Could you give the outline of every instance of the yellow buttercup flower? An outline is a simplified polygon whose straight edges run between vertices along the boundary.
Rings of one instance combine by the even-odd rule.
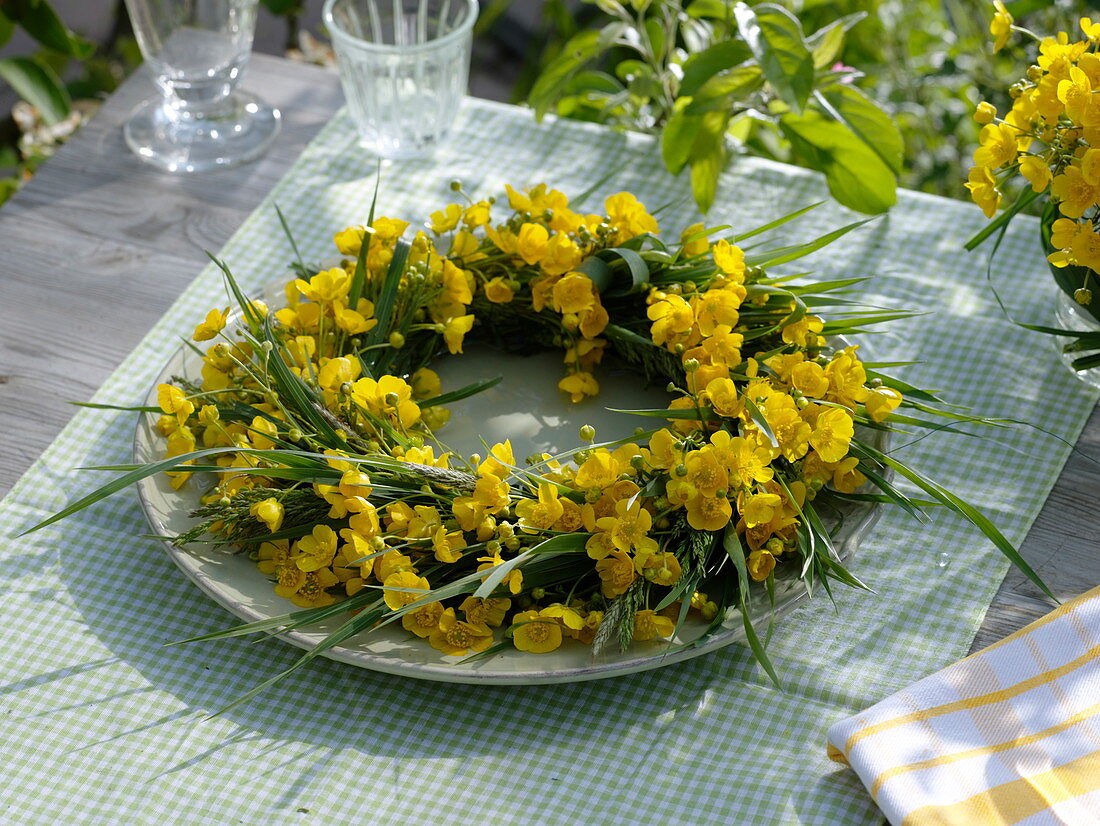
[[[544,616],[541,611],[529,610],[514,615],[511,628],[513,641],[517,649],[533,653],[547,653],[558,648],[562,641],[562,626],[556,619]]]
[[[996,108],[988,102],[982,101],[977,106],[973,115],[973,119],[979,124],[984,125],[991,123],[996,118],[997,114]]]
[[[646,579],[658,585],[668,587],[678,582],[682,574],[682,567],[672,552],[657,552],[643,557],[636,557],[636,568],[640,559],[641,563],[639,572]]]
[[[899,407],[903,399],[901,393],[889,387],[880,387],[872,391],[865,401],[866,411],[874,422],[883,422],[893,411]]]
[[[581,250],[577,246],[566,234],[559,232],[550,237],[544,252],[539,261],[541,270],[548,275],[561,275],[576,269],[580,265],[582,258]]]
[[[625,592],[636,577],[636,572],[631,558],[624,552],[620,550],[612,550],[607,556],[596,562],[596,569],[601,580],[601,592],[605,598],[613,598]]]
[[[1017,154],[1017,144],[1018,130],[1004,123],[999,124],[991,123],[982,128],[979,138],[981,144],[974,154],[974,161],[976,165],[994,169],[1005,166],[1015,161]]]
[[[1068,218],[1079,219],[1087,209],[1097,202],[1100,191],[1100,187],[1090,183],[1085,179],[1079,167],[1071,165],[1067,167],[1062,174],[1054,177],[1051,186],[1051,193],[1058,203],[1059,211]]]
[[[432,647],[447,655],[456,656],[463,656],[471,652],[480,652],[489,648],[493,642],[492,630],[484,624],[459,621],[453,608],[447,608],[440,616],[437,627],[430,632],[428,639]]]
[[[726,431],[718,431],[712,435],[711,442],[716,447],[718,456],[724,461],[731,479],[731,483],[740,487],[749,488],[755,483],[769,482],[773,477],[774,472],[770,465],[772,457],[768,449],[757,445],[745,437],[731,437]]]
[[[390,574],[383,581],[383,598],[386,604],[391,610],[395,611],[424,597],[431,590],[427,579],[410,570],[402,570]]]
[[[737,279],[743,279],[745,272],[744,252],[739,247],[731,245],[727,240],[721,239],[712,246],[712,253],[716,266],[727,276],[731,276]]]
[[[464,211],[462,219],[464,224],[471,229],[487,225],[490,221],[490,212],[491,206],[489,202],[483,200],[471,205]]]
[[[848,412],[840,408],[830,407],[819,413],[809,442],[825,462],[837,462],[845,457],[854,434],[854,428],[852,418]]]
[[[374,233],[374,238],[384,242],[392,241],[400,237],[409,226],[409,222],[407,221],[385,217],[380,217],[375,220],[371,227]]]
[[[720,530],[728,524],[732,516],[732,506],[726,497],[710,496],[700,493],[687,500],[686,507],[687,520],[690,526],[696,530],[715,531]]]
[[[515,296],[515,292],[509,284],[509,279],[503,276],[498,276],[488,281],[484,287],[484,292],[485,296],[490,302],[500,304],[506,304],[512,302]]]
[[[508,587],[510,593],[514,595],[519,594],[522,590],[523,586],[522,584],[523,580],[522,571],[517,568],[510,570],[503,581]],[[504,563],[506,561],[498,554],[493,554],[488,556],[478,558],[478,561],[482,563],[478,567],[477,571],[489,571],[494,567]]]
[[[1001,195],[997,188],[996,178],[988,167],[980,166],[975,166],[970,171],[966,188],[970,191],[972,200],[980,207],[987,218],[992,218],[1001,203]]]
[[[648,317],[653,323],[651,327],[651,338],[655,344],[662,345],[671,342],[674,338],[691,331],[695,321],[695,315],[690,305],[680,296],[667,294],[651,303],[647,310]]]
[[[323,304],[345,299],[350,288],[351,276],[341,267],[335,267],[319,272],[307,281],[303,279],[298,279],[294,282],[297,289],[302,296],[312,301]]]
[[[182,426],[194,411],[195,406],[185,395],[181,389],[169,384],[159,384],[158,389],[158,406],[165,414],[175,416],[178,424]]]
[[[842,493],[853,493],[867,481],[866,476],[858,470],[859,459],[853,457],[849,457],[840,461],[833,470],[833,488]]]
[[[445,526],[439,525],[435,530],[432,536],[432,546],[435,558],[441,562],[450,564],[459,561],[462,557],[462,552],[467,546],[463,532],[459,530],[448,532]]]
[[[1052,174],[1048,164],[1039,156],[1029,155],[1020,159],[1019,169],[1020,173],[1031,185],[1034,192],[1043,192],[1052,181]]]
[[[460,230],[455,235],[448,252],[448,257],[454,259],[472,259],[478,255],[478,242],[476,237],[470,232],[466,230]]]
[[[774,568],[776,563],[775,557],[766,549],[760,548],[752,551],[747,559],[747,569],[750,576],[754,581],[763,581],[770,575]]]
[[[494,475],[498,480],[507,478],[512,472],[516,465],[516,461],[510,439],[503,442],[494,444],[489,450],[488,456],[478,464],[477,471],[480,476]]]
[[[524,499],[517,504],[516,509],[520,527],[526,531],[535,532],[552,528],[564,512],[564,507],[559,499],[557,487],[549,482],[541,482],[538,487],[538,500]]]
[[[640,641],[648,641],[659,637],[664,638],[671,637],[675,629],[675,625],[672,620],[649,609],[636,612],[633,639]]]
[[[990,33],[994,38],[994,52],[999,51],[1006,45],[1011,33],[1014,22],[1013,16],[1009,13],[1002,0],[994,0],[995,13],[989,28]]]
[[[351,226],[334,234],[334,243],[341,254],[351,256],[358,256],[361,248],[364,237],[368,230],[362,226]]]
[[[444,606],[439,602],[432,602],[408,612],[402,616],[402,627],[421,638],[426,638],[436,631],[444,611]]]
[[[1069,78],[1059,81],[1057,88],[1057,97],[1065,106],[1065,114],[1075,123],[1084,124],[1086,119],[1091,120],[1091,112],[1095,105],[1095,100],[1092,81],[1082,69],[1072,65],[1069,69]]]
[[[278,532],[284,517],[284,507],[277,499],[270,497],[253,504],[250,508],[250,514],[255,517],[267,527],[270,533]]]
[[[213,339],[225,326],[229,308],[221,309],[214,308],[209,311],[204,322],[200,324],[196,327],[192,337],[194,341],[203,341]]]
[[[509,598],[481,598],[469,596],[458,607],[463,611],[468,622],[486,625],[492,627],[498,627],[503,623],[506,613],[510,609],[512,602]]]
[[[1089,17],[1080,17],[1079,24],[1082,31],[1088,39],[1094,43],[1100,43],[1100,23],[1093,22]]]
[[[457,226],[464,212],[460,204],[450,204],[442,210],[431,213],[430,218],[431,230],[438,235],[454,230]]]
[[[330,565],[336,554],[337,546],[337,536],[334,530],[326,525],[315,525],[311,533],[299,539],[295,546],[297,553],[291,556],[295,564],[300,570],[307,572],[313,572]]]
[[[742,298],[731,290],[723,289],[710,289],[692,298],[691,305],[702,336],[711,336],[721,324],[727,328],[727,332],[737,325],[740,317],[739,310]]]
[[[443,323],[443,337],[449,351],[453,355],[462,353],[464,337],[472,328],[476,317],[470,314],[449,318]]]
[[[657,233],[659,230],[657,221],[646,210],[633,194],[626,192],[621,192],[606,198],[605,207],[608,222],[619,231],[615,239],[620,243],[643,233]]]
[[[412,388],[401,378],[390,375],[385,375],[376,380],[368,377],[357,380],[351,385],[351,397],[354,403],[371,414],[399,424],[406,428],[411,427],[420,417],[420,407],[411,400]]]
[[[599,392],[599,384],[591,373],[579,372],[564,377],[558,383],[558,388],[569,395],[571,401],[577,403],[589,396],[596,396]]]
[[[326,590],[339,584],[339,580],[332,571],[326,568],[310,572],[306,572],[292,565],[283,565],[276,570],[277,585],[274,590],[277,595],[291,600],[296,606],[304,608],[324,607],[335,603],[335,598]]]
[[[800,362],[793,367],[790,375],[791,385],[810,398],[822,398],[829,388],[829,380],[822,366],[814,362]]]
[[[553,306],[556,311],[565,314],[570,313],[579,314],[593,307],[598,300],[592,280],[584,273],[572,272],[557,281],[553,286],[552,295]]]
[[[705,224],[701,223],[696,223],[687,227],[682,231],[680,239],[681,243],[681,254],[685,257],[693,257],[705,254],[709,251],[710,245],[704,232]]]
[[[643,553],[657,550],[657,542],[647,534],[652,526],[652,515],[642,507],[641,499],[637,499],[631,504],[625,498],[615,504],[615,515],[598,519],[596,523],[597,528],[606,533],[613,547],[618,550],[626,552],[631,551]]]
[[[549,239],[549,232],[543,225],[534,223],[523,223],[517,236],[516,251],[527,264],[533,265],[539,262],[546,253]]]

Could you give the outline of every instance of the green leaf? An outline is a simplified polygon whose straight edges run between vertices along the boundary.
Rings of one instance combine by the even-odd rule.
[[[141,466],[109,482],[50,517],[22,532],[19,536],[23,536],[47,526],[102,500],[133,483],[166,470],[170,470],[180,464],[189,460],[215,454],[237,451],[235,447],[214,447],[168,458]]]
[[[8,58],[0,59],[0,77],[10,85],[17,95],[37,109],[47,123],[54,124],[67,117],[71,109],[71,102],[68,94],[60,80],[52,69],[28,57],[17,56]]]
[[[370,331],[366,341],[367,345],[372,345],[380,343],[389,335],[389,325],[407,260],[411,249],[408,242],[397,238],[388,270],[382,285],[378,300],[375,307],[375,316],[378,320],[378,324]]]
[[[1045,593],[1053,599],[1057,600],[1049,588],[1001,532],[990,520],[974,507],[938,484],[924,477],[901,462],[868,445],[852,443],[852,453],[860,458],[870,459],[892,468],[947,507],[972,523],[1023,573]]]
[[[875,219],[872,218],[854,222],[817,238],[810,242],[786,247],[761,253],[746,257],[746,264],[751,266],[772,267],[793,261],[806,256],[830,244],[849,232]]]
[[[705,138],[707,133],[701,132],[691,153],[691,171],[690,176],[693,196],[700,210],[706,213],[712,205],[715,198],[719,176],[726,164],[726,149],[723,135],[725,125],[728,121],[728,112],[711,112],[704,119],[717,115],[722,118],[722,131],[711,140]]]
[[[615,95],[623,92],[625,88],[616,78],[604,72],[598,71],[583,71],[578,73],[566,84],[565,93],[570,94],[582,94],[588,92],[604,95]]]
[[[663,62],[665,48],[665,34],[660,22],[656,18],[650,17],[645,20],[644,27],[645,33],[650,45],[650,50],[657,63]]]
[[[694,18],[705,18],[721,20],[727,20],[729,12],[728,4],[722,0],[693,0],[686,10],[689,17]]]
[[[772,429],[763,413],[752,399],[745,395],[744,400],[745,406],[749,413],[752,420],[768,439],[772,447],[776,448],[780,447],[778,441]]]
[[[14,23],[0,10],[0,48],[10,40],[15,28]]]
[[[294,238],[288,223],[283,213],[276,202],[274,208],[282,228],[295,256],[296,261],[302,271],[306,269],[298,246]],[[350,306],[353,310],[356,306],[353,301]]]
[[[1003,226],[1008,224],[1014,216],[1027,206],[1044,194],[1045,190],[1038,193],[1034,192],[1030,186],[1026,186],[1021,190],[1016,199],[1011,205],[998,215],[985,227],[968,240],[964,246],[967,251],[972,251]]]
[[[679,419],[695,421],[720,421],[722,417],[718,416],[711,408],[703,406],[698,408],[650,409],[628,409],[606,408],[611,412],[630,414],[648,417],[668,419],[668,420]]]
[[[349,308],[354,310],[358,308],[359,300],[362,298],[366,283],[367,271],[366,259],[368,254],[372,235],[366,231],[362,240],[350,284],[348,304]]]
[[[627,28],[625,23],[616,20],[600,30],[586,30],[578,33],[568,41],[557,58],[545,68],[532,89],[527,103],[535,110],[536,117],[539,121],[551,110],[575,75],[592,60],[610,47]]]
[[[843,124],[874,151],[896,176],[901,174],[904,145],[901,133],[891,118],[860,90],[848,84],[835,84],[826,90],[814,92],[814,99],[829,116]]]
[[[591,256],[585,260],[578,266],[577,270],[584,273],[591,279],[599,293],[603,293],[611,284],[613,278],[613,274],[609,265],[599,257]]]
[[[679,174],[688,161],[700,127],[703,121],[703,117],[688,115],[684,111],[691,102],[688,98],[682,98],[677,101],[673,112],[666,123],[661,135],[661,149],[662,159],[667,169],[674,175]]]
[[[424,401],[418,402],[418,406],[422,409],[434,406],[448,404],[467,398],[495,386],[501,382],[503,377],[499,376],[494,378],[472,383],[462,388],[439,395]]]
[[[631,249],[623,247],[605,249],[598,253],[599,257],[604,260],[617,258],[624,262],[626,279],[613,279],[607,290],[607,297],[620,297],[638,292],[643,284],[648,283],[650,276],[649,266],[639,253]]]
[[[824,69],[839,58],[844,42],[846,33],[855,25],[867,17],[867,12],[859,12],[839,18],[805,38],[807,45],[812,51],[815,69],[819,70]]]
[[[729,39],[719,42],[698,53],[692,55],[683,63],[683,75],[679,91],[679,96],[694,96],[701,86],[720,72],[730,69],[752,57],[752,51],[746,43],[740,40]]]
[[[811,168],[824,172],[831,193],[838,202],[858,211],[873,214],[884,212],[896,203],[896,177],[891,169],[876,152],[844,125],[819,112],[811,110],[800,115],[784,114],[779,121],[780,128],[804,163]]]
[[[3,12],[6,17],[18,24],[37,41],[47,48],[82,60],[92,55],[95,50],[95,45],[71,32],[46,0],[7,0],[3,5]]]
[[[814,85],[814,71],[813,58],[804,41],[799,21],[787,9],[771,4],[763,4],[751,7],[742,2],[733,7],[739,31],[758,61],[765,77],[775,91],[777,96],[797,113],[801,113],[805,107]]]
[[[775,220],[739,235],[732,239],[732,243],[738,243],[760,234],[764,233],[787,223],[816,208],[825,202],[819,201],[785,215]]]
[[[752,65],[735,68],[729,72],[714,76],[701,86],[693,97],[691,102],[683,111],[688,115],[696,115],[717,110],[730,110],[738,102],[744,99],[763,86],[763,77],[760,67]]]

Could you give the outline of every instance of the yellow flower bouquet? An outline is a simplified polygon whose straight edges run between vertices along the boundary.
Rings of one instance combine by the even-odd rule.
[[[861,279],[808,282],[770,271],[830,244],[858,223],[794,245],[743,244],[796,218],[809,208],[736,235],[727,227],[688,226],[674,241],[662,241],[655,217],[629,192],[609,196],[598,215],[579,212],[562,193],[541,185],[522,191],[507,188],[507,207],[490,200],[445,205],[411,236],[407,222],[379,217],[335,233],[336,260],[330,267],[295,262],[278,309],[243,295],[226,263],[217,260],[240,316],[216,306],[195,329],[192,346],[202,358],[201,382],[180,378],[158,387],[155,415],[165,458],[145,465],[119,467],[123,475],[43,523],[47,525],[145,477],[167,472],[174,486],[203,485],[192,528],[173,539],[179,545],[205,541],[247,553],[289,607],[285,615],[205,637],[294,629],[339,617],[341,625],[302,662],[348,638],[394,622],[447,656],[484,657],[509,646],[536,655],[566,645],[624,649],[635,640],[667,640],[653,655],[664,653],[690,614],[717,630],[732,609],[741,609],[746,639],[763,666],[777,679],[747,608],[757,582],[771,593],[778,576],[829,589],[832,581],[863,588],[833,545],[845,502],[894,504],[919,517],[927,505],[943,505],[969,519],[1036,582],[1043,585],[999,531],[971,506],[882,450],[866,434],[909,428],[950,429],[952,421],[979,422],[863,360],[844,337],[909,314],[864,308],[843,295]],[[500,379],[447,390],[430,366],[437,358],[460,357],[469,338],[564,354],[559,390],[575,402],[598,393],[601,361],[613,360],[668,391],[667,407],[631,411],[653,426],[597,442],[593,427],[580,426],[580,444],[558,455],[515,456],[510,440],[486,446],[482,455],[458,456],[444,444],[449,408]],[[929,499],[913,499],[891,483],[895,473],[915,484]]]
[[[1041,221],[1041,236],[1053,276],[1063,292],[1072,299],[1078,312],[1100,323],[1100,303],[1092,301],[1100,265],[1100,23],[1085,17],[1078,22],[1084,39],[1075,40],[1068,31],[1044,38],[1018,26],[1002,3],[997,2],[991,29],[995,50],[1002,48],[1014,31],[1038,41],[1036,61],[1009,90],[1014,103],[1002,119],[994,106],[986,102],[979,103],[973,116],[983,126],[967,186],[974,200],[993,221],[966,244],[971,250],[995,233],[1004,231],[1011,218],[1037,199],[1047,198]],[[1067,355],[1100,349],[1100,332],[1071,330],[1026,324],[1026,328],[1072,339],[1064,348]],[[1072,367],[1081,371],[1100,365],[1100,352],[1073,356]],[[1005,193],[1015,178],[1023,179],[1017,197],[997,216],[998,210],[1005,205]]]

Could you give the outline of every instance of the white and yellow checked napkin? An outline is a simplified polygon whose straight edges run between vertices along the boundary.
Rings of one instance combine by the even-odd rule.
[[[1100,588],[1096,588],[1007,638],[904,689],[872,707],[831,727],[827,734],[829,757],[852,766],[891,823],[900,826],[1100,824]]]

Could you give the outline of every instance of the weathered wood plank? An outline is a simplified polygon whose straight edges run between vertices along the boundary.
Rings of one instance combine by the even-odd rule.
[[[273,149],[260,161],[213,175],[171,176],[139,161],[124,145],[120,127],[131,108],[154,92],[150,80],[140,73],[128,80],[74,139],[68,143],[0,213],[0,434],[0,494],[6,493],[76,411],[69,402],[86,400],[135,346],[206,262],[203,249],[218,250],[285,172],[301,150],[342,102],[337,77],[328,71],[257,55],[245,86],[283,109],[284,127]],[[103,318],[111,319],[110,335],[104,335]]]
[[[1022,554],[1061,601],[1070,599],[1100,584],[1100,437],[1100,406],[1091,415],[1069,460],[1020,549]],[[1032,583],[1013,567],[1003,582],[972,645],[972,651],[985,647],[1050,611],[1055,605]]]
[[[141,246],[153,246],[172,255],[201,259],[203,249],[217,250],[273,186],[342,101],[335,74],[316,67],[295,65],[279,59],[257,55],[245,86],[279,107],[284,112],[283,127],[274,147],[260,161],[215,173],[176,177],[145,164],[126,148],[120,127],[134,106],[154,94],[150,79],[141,71],[125,82],[74,140],[67,144],[4,209],[2,216],[14,215],[38,222],[44,228],[55,227],[67,234],[75,232]]]

